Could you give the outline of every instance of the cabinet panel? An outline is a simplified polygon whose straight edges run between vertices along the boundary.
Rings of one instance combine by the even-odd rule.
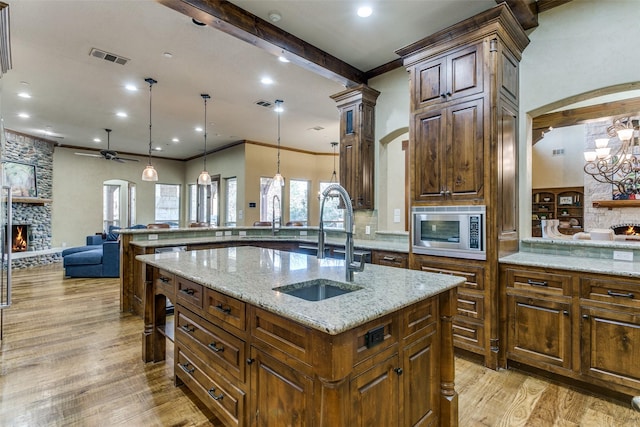
[[[582,278],[580,282],[581,286],[581,296],[590,301],[583,301],[587,304],[601,303],[602,307],[621,310],[625,308],[640,310],[640,287],[638,281],[631,281],[614,278]]]
[[[447,96],[449,100],[459,98],[481,92],[483,91],[483,74],[482,42],[468,47],[449,55],[447,65],[451,69],[449,77],[450,79],[449,90]]]
[[[444,195],[445,179],[441,163],[444,156],[445,122],[443,111],[436,111],[417,115],[414,120],[415,130],[411,148],[414,180],[413,178],[414,201],[442,200]]]
[[[507,309],[508,325],[507,350],[509,358],[544,368],[548,364],[570,369],[572,352],[570,303],[563,303],[522,296],[507,295]]]
[[[582,358],[583,362],[582,371],[585,375],[612,383],[634,388],[637,392],[640,388],[640,314],[634,313],[624,313],[592,308],[583,308],[582,313],[582,340],[584,347],[582,351]]]
[[[350,383],[352,421],[348,426],[359,427],[382,426],[393,426],[398,425],[398,375],[396,371],[398,367],[398,356],[396,355],[352,379]]]
[[[461,289],[458,293],[457,310],[458,315],[465,316],[481,320],[484,319],[484,296],[477,293],[467,292]]]
[[[210,289],[206,289],[204,307],[205,317],[213,322],[222,321],[236,328],[241,331],[244,331],[246,327],[246,307],[245,303]]]
[[[372,263],[374,264],[393,267],[404,268],[408,268],[408,254],[404,253],[395,252],[377,251],[377,250],[372,252]]]
[[[568,296],[572,295],[571,284],[572,280],[570,275],[538,271],[534,270],[507,269],[506,274],[506,286],[509,288],[549,295]]]
[[[463,316],[456,316],[453,323],[453,330],[454,346],[476,353],[484,354],[485,350],[485,331],[484,322]]]
[[[258,427],[303,426],[313,426],[313,412],[316,407],[314,403],[313,380],[262,352],[252,347],[251,352],[252,361],[251,368],[252,388],[251,413],[255,416],[252,420],[252,425]]]
[[[476,266],[469,264],[462,265],[459,261],[455,263],[437,262],[430,259],[422,259],[424,257],[414,256],[414,261],[416,265],[412,266],[412,268],[435,273],[446,274],[464,277],[466,280],[462,287],[467,289],[482,290],[485,288],[484,283],[484,268],[480,266]]]
[[[443,97],[446,93],[446,57],[441,57],[434,60],[426,62],[416,67],[415,76],[416,93],[417,95],[414,99],[414,108],[419,109],[436,102],[440,102]]]
[[[180,277],[176,277],[176,298],[178,302],[197,311],[202,309],[203,305],[203,294],[204,290],[202,285],[196,283]]]
[[[400,375],[404,406],[403,416],[404,420],[403,425],[408,427],[415,426],[431,426],[436,424],[438,409],[438,391],[439,377],[435,339],[438,336],[434,333],[424,337],[403,349],[403,371],[411,375]],[[429,384],[425,384],[422,378],[431,378],[435,380]]]
[[[311,337],[308,328],[263,310],[257,309],[252,309],[251,322],[251,328],[253,336],[257,339],[269,345],[273,350],[282,351],[289,357],[293,357],[306,363],[310,363],[312,358]]]

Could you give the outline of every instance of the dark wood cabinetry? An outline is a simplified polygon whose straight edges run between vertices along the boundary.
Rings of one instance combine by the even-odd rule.
[[[404,268],[408,268],[408,254],[404,253],[388,251],[373,250],[371,254],[371,262],[374,264],[392,267]]]
[[[468,284],[460,289],[457,311],[454,321],[454,342],[457,347],[482,355],[486,366],[496,368],[505,362],[499,361],[498,292],[498,258],[518,250],[518,148],[519,60],[529,40],[508,7],[502,4],[423,39],[397,51],[410,74],[411,109],[410,130],[410,191],[413,207],[439,205],[486,205],[486,261],[463,260],[444,257],[427,257],[410,253],[410,265],[414,268],[466,276]]]
[[[353,209],[374,209],[374,174],[375,160],[374,143],[375,121],[375,104],[380,92],[363,85],[330,96],[336,102],[340,115],[340,183],[347,191],[351,198]]]
[[[505,315],[506,359],[576,380],[597,388],[632,395],[640,394],[640,372],[638,368],[638,353],[634,343],[640,342],[640,317],[637,312],[640,307],[639,281],[606,275],[544,268],[501,265],[501,278],[505,294],[503,305]]]

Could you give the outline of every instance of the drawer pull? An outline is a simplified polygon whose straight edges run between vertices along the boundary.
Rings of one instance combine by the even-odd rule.
[[[226,314],[230,314],[231,312],[231,308],[229,307],[225,307],[221,304],[219,304],[215,306],[215,308],[222,312]]]
[[[565,310],[563,311],[563,315],[568,316],[569,316],[569,311]]]
[[[170,278],[163,276],[161,276],[160,278],[159,276],[159,280],[164,283],[168,283],[172,280]]]
[[[208,345],[210,349],[211,349],[215,352],[222,352],[224,351],[224,347],[217,347],[216,344],[218,343],[214,342]]]
[[[246,361],[248,365],[250,365],[254,363],[255,359],[252,358],[248,358]]]
[[[208,390],[208,393],[214,400],[219,401],[217,400],[222,400],[224,396],[223,393],[217,396],[215,394],[215,388],[212,388]]]
[[[195,294],[195,290],[190,288],[184,288],[179,291],[188,295],[193,296]]]
[[[187,324],[186,325],[182,325],[181,328],[184,331],[188,333],[191,333],[195,331],[195,327],[191,325]]]
[[[607,293],[607,295],[614,297],[618,297],[634,299],[634,294],[632,293],[622,293],[614,292],[610,290],[608,290]]]
[[[189,368],[190,363],[188,362],[187,362],[183,364],[180,364],[180,366],[186,373],[191,374],[195,371],[195,367]]]
[[[536,286],[548,287],[548,282],[546,281],[536,281],[529,279],[528,278],[527,282],[529,285]]]
[[[403,369],[401,368],[395,368],[394,370],[397,375],[399,376],[403,374]]]
[[[383,259],[385,261],[395,262],[396,261],[395,257],[388,256],[384,256]]]

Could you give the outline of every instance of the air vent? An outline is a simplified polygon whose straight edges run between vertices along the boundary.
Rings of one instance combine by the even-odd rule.
[[[255,102],[256,105],[261,106],[266,108],[270,108],[272,107],[272,103],[268,101],[263,100],[259,100]]]
[[[95,48],[91,48],[90,55],[91,56],[122,65],[125,65],[130,59],[114,54],[110,53]]]
[[[562,156],[566,153],[565,152],[564,148],[560,148],[556,149],[553,149],[552,152],[552,156]]]

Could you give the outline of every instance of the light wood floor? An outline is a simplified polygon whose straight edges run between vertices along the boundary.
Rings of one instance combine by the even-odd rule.
[[[63,279],[62,268],[58,265],[14,271],[13,306],[4,312],[4,335],[0,348],[0,426],[87,426],[116,425],[139,426],[191,426],[220,425],[186,388],[174,388],[171,353],[166,363],[143,364],[140,358],[142,322],[140,318],[119,312],[119,279]],[[461,427],[490,426],[594,426],[640,426],[640,414],[630,409],[628,404],[608,401],[511,370],[496,372],[459,357],[456,361],[456,388],[459,394],[459,422]]]

